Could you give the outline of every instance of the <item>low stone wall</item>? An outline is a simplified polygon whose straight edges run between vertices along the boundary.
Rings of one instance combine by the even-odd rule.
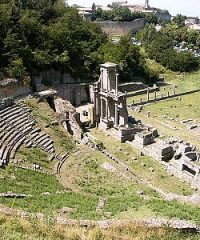
[[[12,97],[16,97],[26,95],[31,93],[32,91],[30,87],[29,86],[17,85],[9,85],[11,86],[1,87],[0,90],[0,100],[4,99],[2,98]]]
[[[135,33],[144,27],[145,23],[145,20],[143,19],[137,19],[131,22],[127,22],[111,21],[103,21],[97,22],[101,27],[103,31],[107,34],[111,36],[121,36],[127,34],[128,32]]]
[[[158,94],[155,90],[155,95],[153,99],[145,100],[141,98],[139,102],[137,102],[133,101],[133,103],[127,106],[129,107],[133,107],[147,104],[159,101],[166,100],[168,99],[177,97],[182,96],[189,94],[200,92],[200,89],[196,90],[194,90],[180,93],[176,93],[175,91],[172,93],[168,92],[165,94],[161,94],[161,96],[158,96]]]
[[[131,82],[129,83],[124,83],[119,85],[119,91],[124,92],[132,92],[144,89],[146,89],[149,87],[141,82]]]

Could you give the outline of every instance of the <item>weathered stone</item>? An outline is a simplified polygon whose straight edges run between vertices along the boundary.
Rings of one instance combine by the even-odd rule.
[[[155,171],[154,168],[150,167],[149,170],[150,172],[154,172]]]
[[[144,195],[144,192],[142,191],[137,191],[136,194],[140,195]]]

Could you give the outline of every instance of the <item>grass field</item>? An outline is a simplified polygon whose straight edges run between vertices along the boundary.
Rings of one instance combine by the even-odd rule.
[[[170,192],[178,194],[186,194],[184,195],[190,194],[193,192],[189,185],[181,182],[178,178],[170,176],[158,161],[152,159],[152,158],[145,156],[140,156],[137,150],[130,145],[126,143],[122,144],[110,136],[105,136],[105,134],[99,130],[93,129],[91,132],[96,138],[103,142],[106,149],[118,158],[124,161],[136,174],[142,178],[146,179],[149,183],[153,184],[153,185],[162,189],[166,192]],[[149,171],[150,167],[154,169],[154,172]]]
[[[148,227],[144,225],[132,224],[117,224],[107,229],[100,229],[97,227],[82,228],[78,226],[64,226],[53,223],[49,224],[31,219],[27,220],[10,217],[0,214],[0,239],[4,240],[70,240],[112,240],[110,239],[117,240],[157,240],[171,240],[169,239],[178,240],[196,240],[200,238],[199,234],[192,234],[188,232],[183,232],[167,228],[156,228]]]
[[[157,97],[166,96],[168,96],[167,95],[169,91],[170,95],[173,95],[175,89],[176,94],[177,93],[188,92],[186,91],[196,90],[200,89],[200,71],[195,72],[191,73],[188,73],[177,75],[174,73],[166,71],[168,72],[164,74],[166,86],[164,86],[160,87],[160,91],[158,92],[157,93]],[[143,95],[139,95],[127,98],[127,102],[128,104],[132,104],[134,100],[134,102],[140,102],[140,98],[141,99],[144,101],[148,100],[147,99],[147,95],[145,94],[141,94]],[[154,99],[155,98],[155,94],[154,93],[150,93],[150,99]],[[176,85],[176,89],[175,87]]]
[[[167,116],[175,119],[179,121],[180,121],[191,118],[196,121],[198,122],[199,121],[200,123],[200,93],[195,93],[193,94],[189,94],[181,97],[181,100],[173,99],[168,100],[154,103],[155,104],[148,105],[144,107],[144,111],[150,111],[153,115],[160,116],[166,115]]]
[[[149,124],[157,128],[162,137],[166,138],[174,136],[174,137],[188,141],[196,146],[200,150],[199,136],[194,134],[188,130],[186,125],[184,125],[180,122],[187,119],[193,119],[193,124],[200,123],[200,109],[199,105],[200,97],[200,93],[193,93],[195,94],[190,94],[183,96],[180,98],[173,99],[157,102],[144,106],[142,111],[140,113],[133,111],[129,109],[129,114],[138,119],[142,120],[144,123]],[[147,117],[147,112],[150,112],[150,117]]]

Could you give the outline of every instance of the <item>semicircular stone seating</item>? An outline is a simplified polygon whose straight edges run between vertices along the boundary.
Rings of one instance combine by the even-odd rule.
[[[9,159],[13,159],[15,156],[15,154],[19,147],[24,144],[28,147],[38,147],[43,150],[48,154],[50,160],[55,157],[55,150],[53,142],[47,134],[42,132],[40,128],[35,128],[36,121],[31,114],[31,110],[23,104],[19,103],[14,103],[4,108],[0,108],[0,166],[6,165],[8,163]]]

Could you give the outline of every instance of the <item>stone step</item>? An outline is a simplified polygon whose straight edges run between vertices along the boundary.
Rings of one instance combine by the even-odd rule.
[[[0,110],[0,116],[5,115],[3,114],[8,114],[14,110],[19,108],[20,107],[15,104],[2,110]]]

